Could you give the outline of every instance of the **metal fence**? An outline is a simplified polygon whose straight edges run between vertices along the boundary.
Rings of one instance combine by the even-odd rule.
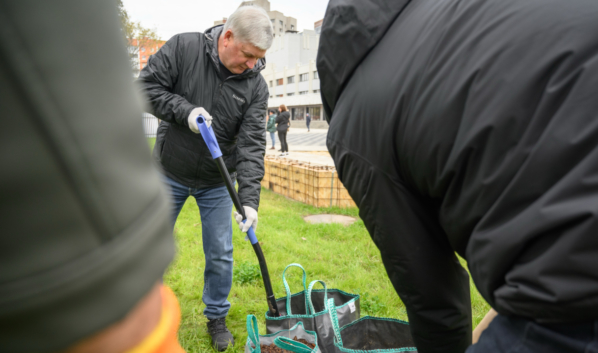
[[[146,138],[155,138],[156,136],[157,131],[159,123],[159,121],[156,117],[151,114],[147,113],[143,113],[143,125],[144,131]]]

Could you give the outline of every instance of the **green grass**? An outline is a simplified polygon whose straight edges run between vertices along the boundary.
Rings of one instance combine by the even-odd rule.
[[[286,295],[281,278],[282,272],[286,265],[295,262],[302,264],[307,271],[308,281],[319,279],[325,281],[330,288],[337,288],[350,292],[359,292],[362,296],[362,315],[372,315],[407,320],[405,308],[395,292],[382,265],[379,252],[369,236],[361,219],[347,227],[336,224],[307,224],[302,217],[309,214],[334,213],[358,217],[356,209],[320,209],[297,202],[263,189],[259,217],[258,235],[267,261],[276,298]],[[210,349],[210,341],[206,329],[206,320],[202,313],[205,306],[201,301],[204,263],[201,239],[201,226],[195,200],[190,198],[181,212],[175,228],[178,251],[176,259],[167,272],[164,282],[174,290],[181,304],[182,322],[178,338],[187,352],[204,352]],[[228,326],[238,343],[228,352],[242,352],[246,337],[245,322],[247,314],[255,314],[258,318],[261,333],[265,333],[264,313],[268,310],[261,278],[255,276],[257,260],[250,244],[235,225],[233,235],[235,277],[229,299],[232,305],[227,320]],[[472,286],[472,297],[475,326],[490,308]],[[301,278],[299,269],[291,269],[287,273],[292,292],[301,290]]]
[[[406,311],[390,282],[382,264],[379,252],[370,237],[363,223],[358,217],[358,209],[317,208],[292,200],[262,188],[257,235],[267,261],[274,291],[277,298],[286,296],[281,277],[283,269],[290,263],[300,263],[306,269],[308,282],[316,279],[323,280],[329,288],[338,288],[348,292],[361,294],[362,315],[370,315],[407,320]],[[204,260],[201,238],[201,225],[197,206],[193,198],[189,198],[178,218],[175,229],[178,250],[176,258],[168,270],[164,280],[175,292],[181,305],[182,319],[179,334],[179,340],[188,353],[212,351],[203,313],[205,306],[201,300],[203,281]],[[261,334],[265,333],[264,313],[268,310],[261,277],[256,276],[257,261],[253,248],[234,223],[233,227],[234,267],[233,285],[229,298],[232,305],[226,322],[235,339],[237,345],[226,352],[243,352],[247,334],[245,327],[246,317],[250,313],[257,316]],[[357,217],[358,221],[347,227],[337,224],[308,224],[302,218],[308,214],[334,213]],[[474,328],[490,308],[471,283]],[[293,293],[301,290],[301,273],[299,269],[291,269],[286,273]],[[149,139],[150,146],[154,145],[154,139]]]

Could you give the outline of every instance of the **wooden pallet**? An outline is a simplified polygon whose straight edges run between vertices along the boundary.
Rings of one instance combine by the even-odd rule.
[[[318,207],[356,207],[354,202],[340,181],[334,167],[322,166],[312,164],[284,158],[279,158],[267,156],[265,159],[265,175],[260,185],[286,197]]]

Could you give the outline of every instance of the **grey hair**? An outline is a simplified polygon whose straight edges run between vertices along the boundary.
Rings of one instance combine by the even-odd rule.
[[[270,18],[264,9],[257,6],[241,6],[230,16],[224,25],[223,34],[230,28],[234,35],[242,42],[249,43],[262,50],[269,49],[273,41],[273,30]]]

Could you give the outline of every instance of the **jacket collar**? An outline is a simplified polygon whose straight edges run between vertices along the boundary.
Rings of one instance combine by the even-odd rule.
[[[214,65],[215,69],[220,73],[219,59],[218,53],[217,44],[218,39],[222,32],[224,25],[218,25],[210,28],[205,31],[204,35],[206,39],[205,43],[206,49],[206,55],[209,55],[211,60]],[[233,76],[235,78],[247,78],[256,76],[257,74],[265,68],[266,60],[267,59],[263,58],[258,60],[255,66],[251,69],[247,70],[241,74]]]

